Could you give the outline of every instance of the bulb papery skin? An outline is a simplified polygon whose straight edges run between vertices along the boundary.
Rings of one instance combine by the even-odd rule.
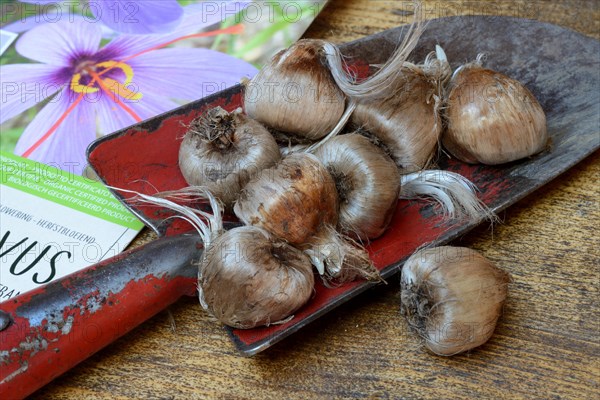
[[[323,61],[323,40],[304,39],[299,41],[286,50],[277,53],[246,86],[244,96],[245,111],[250,116],[274,129],[294,134],[304,138],[315,140],[323,137],[333,129],[343,114],[345,107],[345,97],[336,84],[328,68]]]
[[[179,163],[180,169],[187,183],[192,186],[202,186],[211,191],[226,207],[231,208],[245,184],[264,169],[274,165],[280,160],[281,156],[278,146],[271,134],[258,122],[237,111],[230,113],[218,107],[208,111],[205,115],[193,121],[180,146],[179,157]]]
[[[335,137],[316,150],[314,154],[324,165],[333,177],[337,188],[340,205],[338,227],[342,233],[363,241],[376,238],[382,234],[389,224],[396,208],[400,187],[400,174],[395,164],[386,153],[363,136],[356,134],[348,134]]]
[[[334,227],[330,226],[326,226],[315,236],[311,240],[310,244],[304,247],[305,253],[309,255],[313,263],[322,276],[325,286],[331,286],[353,281],[359,278],[374,281],[382,281],[381,275],[370,258],[366,249],[346,236],[336,231]]]
[[[275,166],[265,170],[246,185],[234,206],[234,212],[239,219],[247,225],[260,227],[277,237],[295,245],[305,244],[326,225],[336,226],[338,218],[338,201],[336,187],[332,178],[325,168],[314,155],[303,153],[295,153],[284,158]]]
[[[390,93],[387,97],[382,99],[359,101],[350,121],[353,127],[363,131],[369,136],[389,154],[399,167],[402,173],[408,173],[424,169],[434,157],[442,129],[442,125],[439,110],[441,99],[441,89],[438,78],[429,75],[417,66],[405,66],[401,70],[395,83],[390,89]]]
[[[548,138],[545,113],[534,95],[521,83],[501,73],[484,68],[475,63],[462,66],[451,79],[446,111],[447,129],[442,138],[442,143],[453,156],[467,163],[479,163],[491,165],[501,164],[521,159],[538,153],[545,149],[548,143]]]
[[[509,274],[495,266],[476,251],[462,247],[443,246],[418,251],[409,258],[403,266],[401,280],[401,310],[409,325],[425,342],[426,347],[435,354],[449,356],[472,349],[485,343],[492,335],[506,299],[510,278]]]
[[[204,255],[199,267],[199,280],[198,285],[200,301],[204,308],[224,324],[235,328],[246,329],[278,322],[289,317],[311,298],[314,286],[314,278],[310,259],[301,251],[280,240],[274,240],[267,232],[255,227],[239,227],[226,232],[215,240]]]

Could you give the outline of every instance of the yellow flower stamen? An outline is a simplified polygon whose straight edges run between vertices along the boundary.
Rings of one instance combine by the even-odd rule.
[[[99,91],[99,89],[95,87],[91,87],[89,86],[83,85],[80,83],[81,79],[81,73],[77,73],[73,75],[70,86],[71,90],[77,93],[81,93],[85,94],[92,93]]]
[[[122,83],[110,78],[101,79],[105,87],[113,93],[127,100],[138,100],[142,98],[142,93],[135,92],[127,87],[132,83],[134,72],[130,65],[123,62],[113,61],[106,61],[94,65],[94,66],[85,68],[90,68],[90,71],[94,71],[98,68],[111,69],[119,68],[125,75],[125,81]],[[76,93],[88,94],[98,92],[100,88],[92,86],[84,85],[81,83],[82,73],[77,73],[72,76],[70,87],[70,89]]]

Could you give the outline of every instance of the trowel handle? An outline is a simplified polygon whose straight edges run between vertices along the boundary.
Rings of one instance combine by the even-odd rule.
[[[202,253],[199,236],[177,236],[160,239],[92,266],[0,304],[0,399],[16,399],[25,397],[120,337],[174,302],[184,294],[193,295],[195,291],[197,270],[194,265]]]

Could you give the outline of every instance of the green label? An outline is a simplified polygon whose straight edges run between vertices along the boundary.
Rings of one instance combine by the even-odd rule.
[[[87,214],[135,230],[139,230],[143,227],[143,223],[120,203],[105,186],[100,183],[85,178],[78,175],[5,152],[0,152],[0,184],[5,185]]]

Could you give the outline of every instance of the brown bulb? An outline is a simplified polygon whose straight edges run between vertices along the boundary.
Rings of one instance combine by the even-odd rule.
[[[312,155],[304,153],[297,153],[284,158],[275,167],[265,170],[246,185],[234,207],[234,211],[237,217],[247,225],[257,226],[294,245],[298,245],[306,243],[326,225],[336,225],[338,217],[338,200],[335,184],[327,171],[317,158]]]
[[[289,317],[310,299],[314,289],[314,279],[310,259],[302,252],[282,241],[273,239],[263,230],[253,227],[240,227],[226,232],[215,239],[199,264],[199,278],[198,285],[201,304],[221,322],[232,327],[245,329],[278,322]]]
[[[245,110],[248,115],[276,130],[295,134],[301,137],[314,140],[323,137],[331,131],[340,119],[345,109],[345,97],[336,84],[325,62],[323,46],[325,42],[321,40],[304,39],[299,41],[286,50],[277,53],[246,86],[244,97]]]
[[[421,66],[405,62],[391,85],[387,97],[370,100],[359,101],[350,121],[353,126],[363,132],[390,155],[404,174],[420,170],[426,167],[434,157],[442,130],[440,111],[442,96],[442,84],[449,76],[450,69],[443,52],[440,48],[437,55],[442,59],[435,58],[432,52]]]
[[[364,241],[378,237],[385,231],[395,211],[400,188],[400,175],[395,164],[384,151],[373,144],[365,137],[355,134],[347,134],[333,138],[315,151],[316,157],[320,159],[334,179],[338,193],[340,204],[338,227],[342,233],[352,236]]]
[[[472,349],[485,343],[492,335],[506,298],[510,275],[495,266],[476,251],[462,247],[443,246],[418,251],[407,260],[402,269],[401,284],[401,310],[409,325],[425,342],[426,347],[436,354],[449,356]]]
[[[335,280],[340,283],[353,280],[358,277],[375,280],[381,279],[369,257],[366,250],[336,232],[335,227],[338,220],[338,197],[335,184],[329,172],[314,155],[306,153],[294,153],[284,158],[274,167],[264,170],[260,176],[250,181],[242,191],[238,200],[234,206],[235,215],[247,225],[256,226],[264,229],[276,237],[302,249],[310,256],[312,261],[326,281]]]
[[[273,237],[260,228],[245,226],[226,231],[223,228],[221,203],[204,187],[189,187],[177,191],[165,192],[152,196],[130,191],[125,191],[136,194],[132,199],[136,204],[153,205],[177,212],[177,217],[187,221],[194,227],[203,243],[205,248],[198,266],[198,285],[199,299],[203,307],[223,323],[236,328],[248,328],[280,322],[288,318],[309,299],[313,292],[314,281],[311,260],[306,254],[284,242]],[[204,211],[178,204],[182,198],[195,201],[204,201],[211,211]]]
[[[242,189],[248,181],[262,170],[275,164],[281,157],[277,144],[270,133],[258,122],[237,111],[230,113],[220,107],[216,107],[192,122],[180,146],[179,159],[180,170],[189,185],[205,187],[227,207],[231,207]]]
[[[464,66],[457,70],[451,81],[447,104],[447,130],[443,136],[443,144],[453,156],[465,162],[495,165],[518,160],[541,152],[548,145],[548,138],[544,111],[532,93],[519,82],[500,73],[489,69],[483,68],[476,62]]]

